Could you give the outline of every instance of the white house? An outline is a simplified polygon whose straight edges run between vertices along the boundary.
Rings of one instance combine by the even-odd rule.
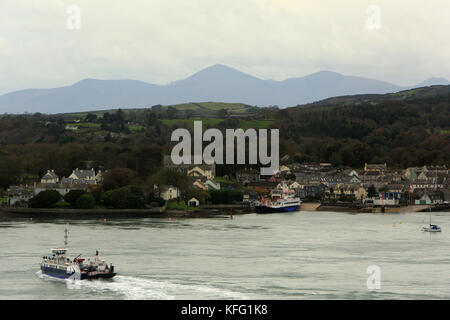
[[[173,186],[161,185],[162,186],[154,185],[155,194],[167,201],[176,199],[180,197],[181,193],[179,189]]]
[[[298,189],[302,187],[297,181],[293,181],[295,182],[292,182],[289,186],[290,189]]]
[[[33,187],[33,194],[36,195],[42,191],[51,190],[55,190],[59,192],[62,196],[66,195],[69,191],[74,190],[88,190],[89,186],[96,184],[100,181],[102,176],[100,170],[96,175],[94,170],[77,170],[79,169],[73,171],[69,178],[63,177],[60,179],[56,173],[52,170],[48,170],[46,174],[41,178],[40,183],[35,183]]]
[[[213,171],[208,169],[203,169],[198,166],[195,166],[195,167],[187,171],[187,175],[191,177],[205,177],[208,179],[213,179],[214,177]]]
[[[54,184],[59,182],[59,178],[57,174],[53,171],[55,170],[47,170],[47,172],[41,179],[41,183],[46,184]]]
[[[81,180],[90,181],[94,182],[94,184],[100,183],[103,177],[100,169],[96,174],[94,169],[86,170],[80,170],[77,168],[78,169],[74,170],[68,178],[74,180],[75,182],[73,183],[77,183],[77,180]]]

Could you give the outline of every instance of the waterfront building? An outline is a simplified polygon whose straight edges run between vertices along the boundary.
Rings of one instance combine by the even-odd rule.
[[[181,194],[180,190],[176,187],[169,185],[154,185],[154,192],[156,197],[160,197],[166,201],[171,200],[178,199],[181,195]]]
[[[444,197],[444,193],[440,190],[432,189],[425,189],[419,188],[415,190],[414,189],[413,195],[415,202],[416,205],[426,205],[437,204],[441,204],[445,201]]]

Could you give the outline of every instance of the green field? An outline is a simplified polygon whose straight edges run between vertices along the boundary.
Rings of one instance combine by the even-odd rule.
[[[202,121],[204,127],[207,126],[213,126],[211,127],[217,126],[217,124],[224,121],[226,119],[216,118],[197,118],[191,119],[165,119],[161,120],[164,125],[171,126],[179,126],[181,125],[189,128],[193,128],[193,121]],[[250,128],[261,129],[269,128],[276,120],[255,120],[235,119],[239,121],[237,126],[234,128],[241,128],[245,130]]]
[[[192,130],[194,121],[202,121],[203,128],[212,127],[218,127],[218,124],[227,120],[220,118],[213,118],[215,117],[207,118],[196,117],[191,119],[161,119],[162,124],[166,126],[173,127],[186,127]],[[265,129],[270,127],[276,120],[258,120],[236,119],[232,119],[237,121],[237,125],[229,126],[234,129],[240,128],[246,130],[250,128],[259,129]],[[68,125],[78,127],[78,130],[73,133],[79,135],[79,134],[96,133],[101,131],[101,123],[91,122],[82,122],[78,123],[71,123]],[[140,131],[146,127],[142,125],[127,125],[131,132],[136,132]]]
[[[77,124],[70,124],[73,126],[77,126],[81,129],[82,128],[100,128],[101,124],[99,123],[86,122],[82,122],[81,124],[81,122]]]
[[[195,112],[204,113],[217,113],[218,110],[224,109],[233,114],[243,114],[249,112],[252,107],[241,103],[231,103],[209,102],[205,102],[201,103],[188,103],[169,106],[175,108],[180,111],[191,110]],[[163,106],[163,108],[168,107],[168,106]]]
[[[427,133],[432,135],[435,134],[443,135],[450,134],[450,130],[446,129],[434,128],[430,128],[426,129]]]
[[[193,122],[196,121],[202,121],[203,125],[209,125],[213,126],[219,123],[225,119],[215,118],[205,118],[195,117],[197,118],[189,119],[162,119],[161,121],[164,125],[171,126],[175,126],[180,124],[184,126],[188,126],[190,128],[194,127],[193,126]]]
[[[182,112],[189,110],[193,111],[197,116],[208,116],[215,115],[219,110],[223,109],[227,110],[229,114],[240,115],[255,113],[257,107],[251,106],[241,103],[233,103],[211,102],[205,102],[195,103],[185,103],[181,104],[160,106],[160,111],[163,112],[170,107]],[[115,112],[118,108],[112,109],[84,112],[68,113],[64,114],[65,120],[84,119],[88,113],[94,114],[98,117],[103,117],[103,113],[111,113]],[[125,114],[131,112],[142,112],[146,110],[150,110],[152,108],[133,108],[129,109],[122,109]]]

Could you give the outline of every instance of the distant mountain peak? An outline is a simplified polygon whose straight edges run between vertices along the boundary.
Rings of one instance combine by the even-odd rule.
[[[343,76],[343,75],[337,72],[328,70],[323,70],[310,74],[313,75],[334,75]]]
[[[73,84],[74,85],[89,83],[97,81],[99,81],[99,79],[90,78],[86,78],[84,79],[83,79]]]
[[[327,79],[335,79],[343,77],[345,77],[344,75],[333,71],[325,70],[321,70],[323,71],[319,71],[306,76],[303,78],[308,78]]]
[[[414,86],[415,87],[422,87],[436,85],[449,85],[450,83],[450,81],[442,77],[431,77]]]
[[[218,63],[205,68],[204,70],[210,69],[211,70],[228,70],[239,71],[233,68],[223,64]]]
[[[425,80],[426,81],[444,81],[448,82],[448,80],[442,77],[431,77]]]
[[[237,70],[222,64],[216,64],[211,66],[210,66],[203,69],[197,72],[192,75],[193,76],[200,74],[205,74],[209,73],[213,74],[218,73],[241,73],[241,72]]]
[[[244,80],[261,80],[250,75],[228,66],[221,64],[216,64],[205,68],[195,73],[189,77],[182,81],[174,82],[178,84],[184,81],[190,82],[194,81],[196,82],[203,81],[207,82],[211,81],[216,82],[218,81],[223,82],[224,80],[233,81],[246,79]]]
[[[282,107],[298,105],[337,96],[359,94],[387,93],[399,91],[403,88],[387,82],[359,77],[343,75],[334,71],[324,70],[302,77],[287,79],[283,81],[269,80],[263,80],[223,64],[214,64],[203,69],[184,79],[165,85],[157,85],[135,80],[103,80],[91,78],[84,79],[72,85],[52,89],[32,90],[22,90],[0,96],[0,113],[7,112],[38,112],[49,113],[72,112],[103,107],[114,108],[137,108],[160,104],[168,105],[192,102],[218,101],[223,102],[242,103],[261,106],[278,105]]]

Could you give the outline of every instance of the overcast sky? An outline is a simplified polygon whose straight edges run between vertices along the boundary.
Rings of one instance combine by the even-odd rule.
[[[349,75],[356,75],[388,81],[401,85],[412,85],[432,76],[450,78],[450,1],[446,0],[388,0],[384,1],[344,0],[145,0],[0,0],[0,92],[35,87],[44,88],[68,85],[85,78],[112,79],[135,79],[158,84],[164,84],[184,78],[201,69],[217,63],[224,64],[261,78],[281,80],[291,77],[298,77],[322,70],[330,70]],[[77,5],[81,10],[80,29],[70,30],[66,22],[71,17],[67,10],[70,5]],[[368,10],[370,5],[376,5],[375,9]],[[378,7],[381,19],[376,18]]]

